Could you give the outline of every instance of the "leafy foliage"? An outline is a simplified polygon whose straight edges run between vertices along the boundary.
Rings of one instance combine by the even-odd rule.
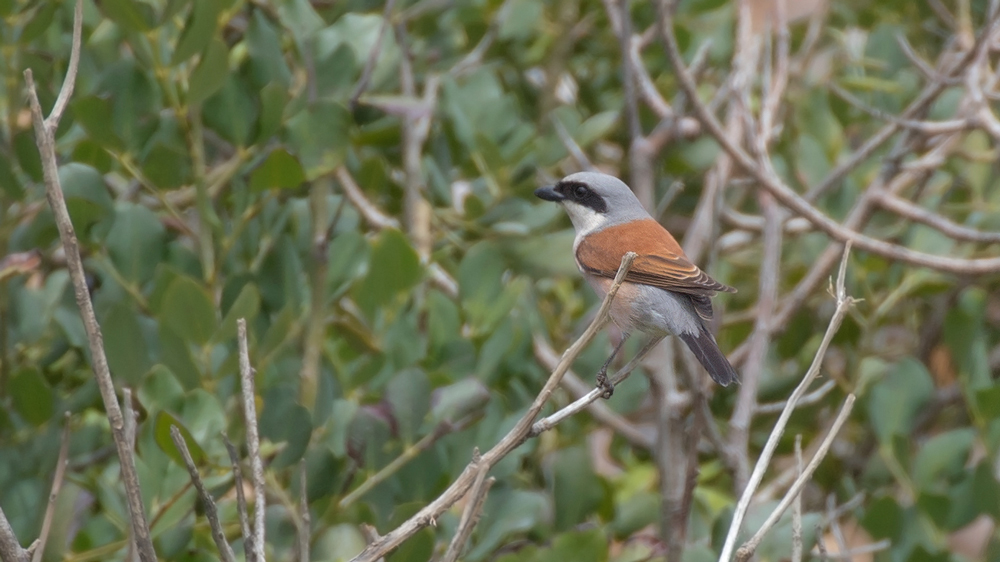
[[[491,447],[529,405],[548,372],[537,360],[533,337],[550,337],[558,350],[580,332],[596,302],[575,273],[569,226],[556,206],[533,201],[532,189],[577,167],[560,129],[600,167],[624,175],[627,147],[619,46],[601,2],[398,2],[388,23],[379,4],[363,1],[104,0],[85,4],[84,46],[76,92],[59,132],[60,176],[83,250],[115,383],[135,389],[138,464],[157,551],[163,560],[213,559],[214,548],[168,430],[178,424],[217,497],[224,522],[237,521],[222,433],[242,436],[234,322],[247,318],[258,385],[260,424],[277,500],[268,511],[268,549],[277,560],[291,557],[299,462],[306,467],[314,560],[348,560],[365,546],[359,523],[390,530],[439,494],[479,449]],[[806,542],[811,547],[829,494],[840,504],[865,493],[842,518],[872,540],[891,540],[879,559],[958,559],[952,539],[985,519],[990,527],[971,556],[998,558],[1000,414],[1000,293],[994,276],[979,284],[862,253],[852,260],[847,285],[865,301],[845,324],[825,367],[836,389],[796,415],[781,454],[791,456],[793,434],[816,438],[847,391],[864,400],[807,494]],[[45,108],[51,106],[67,65],[72,2],[0,1],[3,81],[0,85],[0,240],[6,255],[40,251],[41,266],[0,276],[0,503],[21,541],[38,535],[64,410],[73,413],[69,481],[62,492],[45,560],[122,560],[127,550],[127,520],[110,433],[90,371],[86,341],[40,182],[42,174],[21,87],[23,68],[33,68]],[[590,417],[579,415],[501,461],[466,560],[641,560],[662,555],[655,452],[614,435]],[[922,79],[894,40],[900,32],[921,52],[939,53],[949,35],[928,4],[833,2],[812,66],[787,92],[785,127],[773,151],[774,168],[797,189],[815,185],[882,124],[828,91],[830,81],[886,111],[897,112],[919,93]],[[931,172],[923,196],[968,227],[1000,231],[995,140],[974,131],[958,139],[962,150]],[[828,297],[818,290],[774,337],[761,377],[760,402],[783,399],[811,360],[829,312]],[[721,152],[708,138],[677,138],[657,166],[656,201],[684,182],[663,221],[679,235],[701,197],[703,181]],[[722,244],[711,273],[741,293],[716,300],[730,320],[718,334],[723,350],[733,350],[751,330],[762,250],[755,232],[746,243]],[[732,480],[714,454],[701,454],[687,541],[690,560],[710,559],[719,549],[735,498]],[[730,2],[681,1],[678,34],[689,58],[708,40],[708,67],[730,64],[736,13]],[[927,227],[880,218],[866,232],[942,256],[977,252]],[[784,239],[779,290],[786,294],[829,244],[823,234],[812,232]],[[854,169],[817,205],[841,221],[877,172],[888,147]],[[389,560],[426,560],[447,545],[462,512],[457,507],[398,549]],[[607,405],[649,435],[656,432],[645,380],[634,376]],[[650,47],[640,56],[659,90],[673,97],[678,85],[661,50]],[[377,214],[404,226],[380,228],[337,177],[349,173]],[[418,451],[409,462],[358,497],[351,492],[406,451]],[[604,335],[574,365],[581,374],[595,373],[609,349]],[[769,561],[786,558],[791,527],[785,525],[758,554]],[[758,415],[751,429],[751,459],[769,434],[774,416]],[[960,96],[945,94],[932,106],[931,117],[946,120],[957,112]],[[717,389],[709,405],[720,421],[733,409],[734,393]],[[426,140],[416,146],[414,178],[406,155],[419,119],[428,119]],[[738,185],[727,197],[745,213],[759,211]],[[634,2],[636,29],[653,24],[654,8]],[[407,198],[416,186],[432,212],[423,218]],[[985,2],[973,1],[963,17],[983,22]],[[411,234],[423,220],[433,235],[428,247]],[[649,131],[659,119],[643,109],[641,123]],[[793,44],[804,42],[805,23],[793,27]]]

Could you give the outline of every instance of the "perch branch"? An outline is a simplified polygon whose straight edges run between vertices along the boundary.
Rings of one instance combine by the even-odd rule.
[[[637,254],[629,252],[624,257],[614,281],[593,321],[579,338],[566,350],[559,365],[551,374],[542,389],[526,412],[510,431],[492,448],[482,455],[481,461],[485,467],[492,467],[530,437],[533,422],[576,358],[608,321],[609,308]],[[375,562],[421,529],[434,523],[440,515],[468,492],[478,475],[480,467],[471,462],[447,489],[438,497],[398,527],[385,535],[376,537],[354,558],[352,562]]]

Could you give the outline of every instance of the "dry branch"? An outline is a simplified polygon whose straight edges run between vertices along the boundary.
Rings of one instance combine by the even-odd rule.
[[[246,321],[241,317],[237,322],[238,331],[239,365],[241,376],[241,388],[246,430],[246,438],[248,453],[250,458],[252,482],[254,493],[254,507],[252,533],[243,539],[248,542],[247,557],[252,562],[265,562],[265,523],[264,518],[266,509],[265,484],[263,465],[260,453],[255,398],[254,371],[250,364],[247,338]]]
[[[657,4],[660,12],[659,27],[668,56],[674,67],[679,83],[689,97],[696,114],[703,126],[736,164],[750,175],[782,204],[807,219],[820,230],[839,242],[851,242],[857,249],[871,252],[893,260],[953,273],[975,275],[1000,271],[1000,258],[958,258],[932,255],[883,241],[845,227],[827,216],[782,181],[770,166],[756,159],[739,146],[715,116],[697,96],[697,86],[681,57],[674,32],[673,15],[674,2],[670,0],[660,0]],[[986,30],[977,40],[977,46],[963,57],[962,61],[969,60],[981,47],[985,37],[991,37],[997,20],[989,22]],[[897,125],[893,124],[886,131],[891,131],[885,138],[896,132]],[[935,96],[939,90],[931,89]]]
[[[729,529],[724,546],[719,558],[719,562],[730,562],[733,550],[749,505],[762,479],[789,419],[797,403],[805,393],[810,384],[818,375],[826,352],[841,323],[855,300],[846,294],[845,284],[846,267],[851,247],[849,243],[844,250],[834,295],[837,303],[837,307],[812,362],[810,367],[788,400],[771,433],[750,476],[749,480],[737,504],[732,523]],[[828,435],[833,436],[836,432],[832,427]],[[822,458],[818,451],[814,459]],[[853,396],[848,401],[848,405],[853,403]]]
[[[212,532],[212,536],[223,562],[235,562],[235,556],[232,549],[227,540],[220,520],[215,502],[201,478],[193,460],[184,438],[177,426],[171,424],[170,429],[171,439],[182,456],[191,480],[196,489],[205,511],[205,515],[208,520]]]
[[[550,376],[528,410],[508,433],[492,448],[481,456],[480,463],[470,463],[447,489],[442,494],[397,528],[382,536],[375,537],[365,549],[354,558],[352,562],[375,562],[426,526],[433,524],[441,514],[467,494],[483,466],[491,468],[531,436],[533,422],[578,355],[609,320],[609,308],[637,254],[630,252],[624,256],[618,273],[595,318],[585,331],[565,352],[560,363]]]
[[[32,545],[33,549],[32,562],[41,562],[48,539],[53,518],[55,513],[56,501],[64,479],[68,454],[70,430],[70,412],[64,412],[64,425],[52,484],[39,538],[36,543]]]
[[[124,421],[106,358],[101,330],[94,313],[74,227],[69,216],[58,173],[58,164],[55,151],[55,135],[59,122],[73,92],[79,62],[82,31],[82,0],[77,0],[76,4],[70,61],[66,76],[50,115],[44,118],[37,93],[31,68],[24,71],[37,145],[41,158],[46,194],[59,232],[76,298],[87,336],[96,381],[99,387],[119,457],[133,535],[142,562],[155,562],[156,558],[150,535],[131,446],[127,440]]]

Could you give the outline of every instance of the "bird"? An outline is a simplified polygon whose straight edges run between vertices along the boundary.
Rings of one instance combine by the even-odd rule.
[[[724,387],[739,380],[738,374],[719,347],[707,324],[713,317],[711,297],[719,292],[737,292],[734,288],[716,281],[689,260],[675,238],[646,211],[627,184],[615,177],[603,173],[586,171],[572,174],[552,185],[536,189],[533,194],[544,200],[560,203],[568,213],[576,233],[573,245],[575,261],[584,278],[600,297],[604,298],[611,286],[625,254],[632,251],[637,254],[610,308],[610,317],[623,332],[623,337],[598,374],[598,383],[607,389],[606,398],[613,390],[606,378],[607,367],[633,332],[639,331],[658,340],[667,335],[677,336],[687,345],[715,382]]]

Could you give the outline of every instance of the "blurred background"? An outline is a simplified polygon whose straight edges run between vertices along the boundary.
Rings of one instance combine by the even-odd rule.
[[[364,548],[363,522],[385,534],[440,494],[469,462],[474,448],[489,450],[528,408],[564,349],[580,335],[600,304],[575,270],[570,223],[559,206],[536,200],[532,190],[588,166],[623,177],[702,269],[740,292],[715,298],[717,338],[746,380],[741,387],[715,388],[668,339],[611,398],[519,447],[490,472],[495,479],[464,560],[699,561],[717,558],[738,496],[785,400],[810,365],[836,303],[826,290],[843,248],[813,222],[785,208],[727,155],[699,121],[665,52],[656,3],[621,0],[388,0],[102,0],[84,3],[83,45],[76,91],[57,135],[60,170],[118,391],[129,387],[138,419],[137,462],[157,553],[162,560],[216,560],[209,529],[168,431],[173,422],[186,428],[231,538],[239,537],[232,480],[220,432],[243,439],[234,320],[247,318],[268,480],[268,550],[273,560],[296,560],[300,464],[306,468],[312,560],[348,560]],[[995,6],[979,0],[860,1],[680,0],[671,29],[706,107],[721,119],[728,139],[769,160],[775,174],[823,216],[897,248],[966,261],[1000,254],[1000,192],[998,188]],[[834,339],[806,401],[796,410],[749,513],[751,534],[794,478],[796,434],[809,458],[849,392],[859,401],[803,495],[805,556],[879,560],[1000,560],[1000,274],[979,267],[926,267],[855,248],[846,273],[847,293],[859,299]],[[78,562],[128,559],[128,521],[115,454],[53,218],[47,205],[22,72],[32,68],[44,109],[51,107],[68,66],[73,1],[0,0],[0,505],[23,546],[38,537],[66,412],[71,413],[69,464],[44,559]],[[619,334],[609,327],[576,360],[573,374],[543,412],[550,413],[587,390]],[[440,556],[459,522],[461,503],[386,558],[392,562]],[[760,560],[789,559],[791,525],[784,519],[757,552]]]

